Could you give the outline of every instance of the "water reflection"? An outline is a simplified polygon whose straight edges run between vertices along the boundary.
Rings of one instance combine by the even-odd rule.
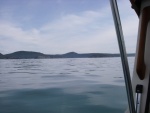
[[[93,85],[89,87],[81,87],[63,88],[65,89],[59,88],[38,89],[28,89],[18,90],[2,91],[0,95],[0,105],[1,107],[0,112],[3,113],[10,113],[8,112],[15,113],[43,113],[79,113],[77,112],[84,113],[113,113],[111,112],[117,113],[121,113],[125,110],[124,108],[124,104],[126,104],[126,97],[122,97],[120,93],[120,92],[125,93],[124,88],[123,86],[119,86],[99,85]],[[117,96],[119,98],[112,98],[113,95]]]

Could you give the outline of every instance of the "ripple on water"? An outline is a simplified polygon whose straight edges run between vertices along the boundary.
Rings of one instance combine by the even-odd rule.
[[[72,76],[68,74],[68,73],[66,74],[56,74],[46,75],[40,76],[43,78],[61,78],[64,77],[62,78],[70,77]]]
[[[95,77],[101,77],[101,75],[95,74],[86,74],[83,76]]]
[[[30,75],[34,74],[38,74],[39,73],[29,72],[19,72],[15,71],[13,72],[9,72],[6,74],[32,74]]]
[[[65,59],[58,59],[40,60],[40,62],[37,60],[9,60],[2,61],[9,65],[1,65],[0,88],[0,113],[26,113],[30,112],[35,113],[92,113],[94,110],[94,113],[120,113],[124,112],[127,106],[127,102],[126,97],[125,88],[122,84],[124,83],[121,70],[117,68],[122,66],[119,62],[115,65],[115,62],[118,62],[118,58],[109,59],[105,58],[101,59],[81,59],[71,60]],[[115,69],[116,67],[118,71],[116,73]]]
[[[123,82],[125,81],[123,80],[114,80],[114,82],[124,83]]]

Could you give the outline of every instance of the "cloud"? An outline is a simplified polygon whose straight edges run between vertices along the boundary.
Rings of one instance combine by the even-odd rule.
[[[24,29],[21,24],[12,23],[8,21],[1,21],[0,24],[0,37],[1,41],[0,43],[0,47],[4,49],[2,52],[6,53],[11,52],[13,52],[17,50],[23,50],[38,51],[50,54],[61,53],[63,53],[71,51],[75,51],[80,53],[95,52],[114,53],[118,52],[118,48],[114,25],[111,13],[110,7],[109,5],[104,8],[102,8],[98,10],[89,10],[78,13],[63,15],[61,17],[47,23],[43,24],[40,28],[36,28]],[[134,52],[135,48],[133,46],[133,42],[135,42],[135,38],[131,38],[136,35],[137,29],[137,21],[132,21],[135,20],[135,16],[132,16],[132,12],[130,15],[128,12],[128,15],[123,15],[122,17],[123,29],[125,37],[127,44],[130,48],[128,48],[130,52]],[[122,8],[123,13],[125,12],[124,8],[123,10]],[[131,26],[129,28],[129,25],[133,25]]]
[[[131,6],[130,2],[126,2],[125,0],[121,1],[118,2],[119,10],[121,18],[122,25],[123,29],[124,37],[127,50],[127,52],[135,52],[136,48],[137,39],[138,31],[138,27],[139,21],[138,17],[135,12],[131,7]]]

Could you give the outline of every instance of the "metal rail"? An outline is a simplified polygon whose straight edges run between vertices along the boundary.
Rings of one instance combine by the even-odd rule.
[[[131,83],[130,74],[128,63],[126,51],[125,46],[124,40],[123,33],[121,25],[121,23],[118,9],[117,2],[116,0],[110,0],[111,7],[114,21],[115,26],[116,30],[117,37],[118,41],[119,48],[121,56],[122,64],[124,75],[125,82],[127,94],[128,100],[129,105],[130,113],[135,113],[135,110],[134,101],[132,87]]]

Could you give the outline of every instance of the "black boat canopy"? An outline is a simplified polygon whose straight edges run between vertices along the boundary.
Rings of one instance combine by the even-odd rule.
[[[130,0],[130,1],[132,5],[133,10],[134,9],[138,16],[140,15],[141,2],[141,0]]]

